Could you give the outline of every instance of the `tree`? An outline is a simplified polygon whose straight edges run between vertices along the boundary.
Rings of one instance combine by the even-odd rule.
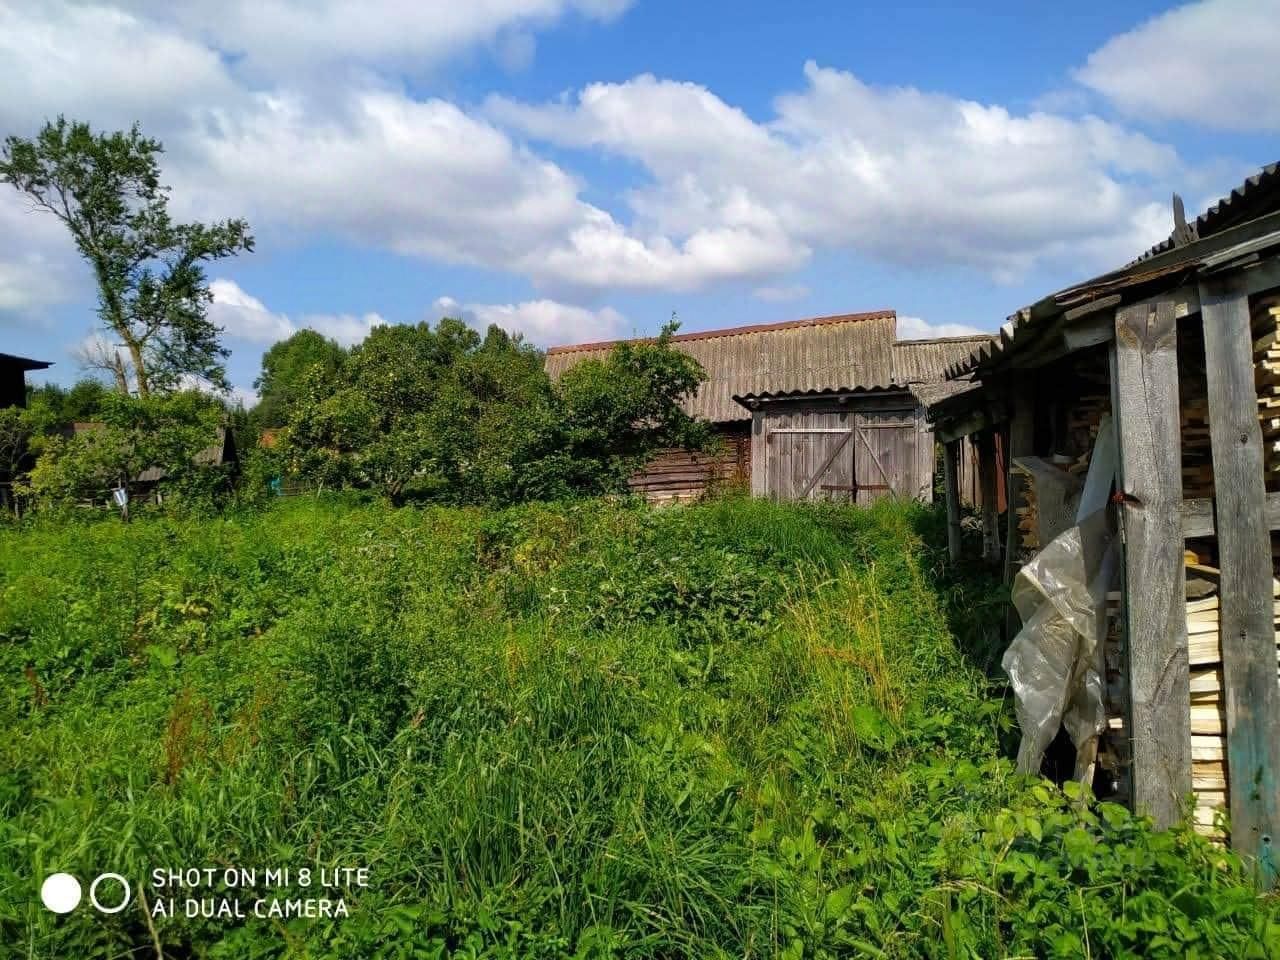
[[[707,375],[695,359],[670,347],[678,324],[675,320],[665,325],[654,342],[619,343],[605,359],[586,359],[565,372],[556,384],[563,433],[562,446],[582,474],[574,480],[581,489],[601,491],[621,488],[626,478],[661,447],[704,448],[711,442],[709,424],[691,417],[680,404],[683,399],[694,394]]]
[[[77,381],[70,389],[47,383],[40,386],[28,388],[27,406],[33,410],[41,410],[43,419],[50,429],[44,432],[55,432],[75,422],[91,421],[97,418],[106,397],[110,391],[102,381],[87,378]]]
[[[67,227],[81,255],[92,268],[98,291],[98,312],[104,331],[120,341],[128,359],[111,350],[94,360],[109,369],[121,393],[129,392],[131,374],[138,396],[145,398],[154,390],[175,390],[186,378],[195,377],[226,389],[224,358],[229,354],[219,343],[220,329],[206,316],[210,296],[203,264],[254,249],[246,222],[235,218],[210,225],[174,223],[168,212],[169,187],[161,185],[158,157],[164,150],[158,141],[144,137],[136,124],[127,132],[95,134],[87,124],[60,118],[45,125],[32,141],[9,135],[0,149],[0,180],[11,184],[38,208],[53,214]]]
[[[482,338],[460,321],[446,318],[433,329],[428,325],[380,327],[352,352],[335,385],[321,382],[316,367],[311,368],[308,390],[294,407],[281,446],[293,472],[327,484],[375,488],[397,504],[411,498],[463,503],[498,503],[625,491],[627,476],[657,448],[665,446],[704,446],[709,440],[708,424],[692,419],[679,405],[705,377],[697,362],[671,347],[672,325],[653,343],[620,345],[606,359],[582,362],[553,385],[545,371],[543,354],[494,326]]]
[[[294,406],[283,438],[286,458],[294,472],[322,483],[375,487],[394,502],[402,502],[412,486],[429,485],[435,470],[428,418],[441,384],[454,363],[479,347],[480,337],[460,321],[444,318],[434,330],[429,324],[378,326],[351,352],[341,369],[337,384],[326,380],[320,368],[309,368],[303,398]]]
[[[107,396],[92,427],[69,438],[55,437],[47,442],[28,478],[28,492],[44,502],[70,502],[101,499],[118,483],[131,490],[143,472],[156,468],[162,488],[172,491],[207,493],[227,480],[216,468],[197,464],[196,455],[213,443],[225,413],[222,403],[207,394],[191,390],[140,399],[116,392]]]
[[[303,396],[309,385],[319,386],[328,381],[336,390],[347,353],[338,343],[312,330],[304,329],[275,344],[266,351],[262,360],[262,372],[253,384],[261,396],[254,413],[254,420],[261,427],[282,427],[287,423],[293,408]],[[314,369],[319,382],[311,384]]]

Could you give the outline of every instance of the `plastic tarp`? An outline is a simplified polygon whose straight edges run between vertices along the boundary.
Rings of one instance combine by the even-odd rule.
[[[1058,535],[1018,572],[1012,587],[1012,600],[1024,624],[1002,657],[1002,665],[1011,679],[1022,736],[1018,758],[1020,772],[1038,772],[1044,753],[1060,726],[1066,729],[1077,749],[1076,780],[1090,780],[1099,737],[1106,727],[1102,651],[1106,625],[1106,596],[1116,576],[1119,550],[1109,526],[1106,505],[1115,469],[1115,438],[1109,418],[1103,419],[1091,461],[1089,475],[1077,509],[1077,522]]]

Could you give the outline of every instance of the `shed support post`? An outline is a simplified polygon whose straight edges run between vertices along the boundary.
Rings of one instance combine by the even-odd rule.
[[[1020,538],[1016,508],[1022,504],[1024,479],[1012,469],[1014,458],[1031,455],[1034,451],[1034,424],[1031,391],[1034,387],[1023,377],[1019,376],[1014,379],[1009,399],[1010,417],[1008,425],[1005,472],[1006,506],[1006,532],[1003,581],[1006,588],[1010,588],[1019,565]],[[1011,640],[1020,627],[1020,617],[1013,603],[1008,603],[1006,618],[1006,640]]]
[[[1249,306],[1245,278],[1240,274],[1203,283],[1199,287],[1206,355],[1209,419],[1215,484],[1216,530],[1221,573],[1219,615],[1223,669],[1232,847],[1259,867],[1259,880],[1269,889],[1276,881],[1270,844],[1280,830],[1280,695],[1277,685],[1277,656],[1273,610],[1270,538],[1267,520],[1262,439],[1257,413]]]
[[[956,440],[946,443],[943,448],[944,479],[947,515],[948,548],[949,556],[953,563],[959,560],[961,552],[961,525],[958,475],[959,469],[958,459],[960,452],[961,441]]]
[[[1124,583],[1126,646],[1129,681],[1133,799],[1137,811],[1151,816],[1159,828],[1167,828],[1180,820],[1184,798],[1191,792],[1190,703],[1181,504],[1181,464],[1177,334],[1174,301],[1166,299],[1124,307],[1116,312],[1112,370],[1112,407],[1118,423],[1120,484],[1123,492]]]
[[[976,434],[982,515],[982,559],[987,565],[994,566],[1000,561],[1000,542],[998,526],[998,508],[996,450],[994,430],[988,429]]]

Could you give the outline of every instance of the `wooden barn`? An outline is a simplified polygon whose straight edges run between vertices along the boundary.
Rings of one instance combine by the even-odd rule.
[[[914,388],[928,383],[948,392],[943,371],[990,337],[896,342],[896,313],[876,311],[675,335],[674,346],[699,360],[709,378],[685,406],[690,414],[710,421],[722,443],[717,453],[664,450],[630,480],[632,489],[654,502],[694,499],[720,484],[749,484],[754,494],[786,498],[833,498],[864,502],[887,493],[929,500],[932,493],[933,447]],[[603,342],[550,348],[546,360],[548,373],[554,378],[587,357],[603,358],[616,342]]]
[[[1023,564],[1030,573],[1070,526],[1085,523],[1068,509],[1102,479],[1099,536],[1113,536],[1118,559],[1104,595],[1096,588],[1098,643],[1081,633],[1079,676],[1096,675],[1104,705],[1089,772],[1096,791],[1115,794],[1165,826],[1185,815],[1184,799],[1194,792],[1196,825],[1205,832],[1223,837],[1221,813],[1229,813],[1229,843],[1257,865],[1262,883],[1275,883],[1273,841],[1280,830],[1280,688],[1276,647],[1280,617],[1280,365],[1280,164],[1262,170],[1190,223],[1175,198],[1172,236],[1122,268],[1048,296],[1010,317],[997,339],[948,371],[957,390],[929,407],[936,431],[953,459],[963,438],[985,453],[981,469],[987,486],[1004,486],[1012,508],[1000,525],[993,507],[984,508],[984,554],[1004,558],[1006,583]],[[950,497],[954,554],[960,554],[958,497]],[[989,455],[998,443],[1009,452],[1006,465]]]

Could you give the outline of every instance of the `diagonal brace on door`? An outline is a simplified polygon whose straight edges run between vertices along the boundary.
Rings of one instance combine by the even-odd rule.
[[[897,496],[897,491],[893,486],[893,482],[886,472],[878,456],[861,430],[857,431],[859,437],[877,468],[888,489],[892,495]]]
[[[805,499],[817,484],[819,480],[833,464],[836,458],[847,444],[855,429],[848,429],[836,446],[815,472],[797,498],[801,500]]]

